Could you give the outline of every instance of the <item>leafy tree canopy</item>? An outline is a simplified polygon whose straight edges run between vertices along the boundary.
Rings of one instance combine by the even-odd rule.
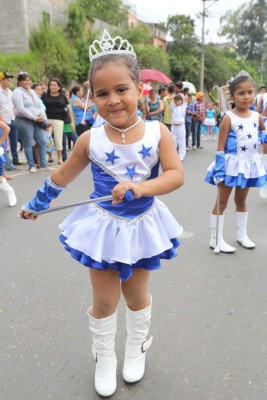
[[[253,0],[248,3],[245,3],[235,11],[229,13],[221,18],[222,27],[219,33],[221,36],[225,36],[229,39],[236,42],[238,47],[238,52],[241,57],[248,60],[260,61],[263,56],[267,57],[267,0]]]

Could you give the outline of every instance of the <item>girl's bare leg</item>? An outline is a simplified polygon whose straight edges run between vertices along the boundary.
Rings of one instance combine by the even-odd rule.
[[[148,290],[150,272],[143,269],[135,269],[132,276],[128,280],[121,283],[121,287],[123,295],[129,308],[134,311],[140,310],[145,308],[151,303],[151,299]]]
[[[89,272],[92,285],[93,293],[93,304],[90,313],[95,318],[103,318],[108,316],[114,313],[117,307],[120,297],[121,289],[120,284],[119,273],[116,271],[111,269],[103,270],[98,270],[89,268]]]
[[[232,191],[232,187],[221,185],[220,188],[220,205],[219,209],[220,211],[220,215],[223,215],[224,212],[227,207],[228,202],[230,195]],[[217,199],[213,208],[212,213],[213,215],[217,215]]]

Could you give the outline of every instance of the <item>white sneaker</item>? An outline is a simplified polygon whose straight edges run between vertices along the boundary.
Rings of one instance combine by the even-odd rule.
[[[29,171],[31,173],[36,173],[37,171],[35,167],[34,166],[30,168]]]
[[[12,207],[16,205],[17,204],[17,200],[14,189],[12,188],[14,187],[10,187],[10,189],[8,189],[7,193],[9,206]]]
[[[196,146],[192,146],[192,150],[195,151],[196,151]]]

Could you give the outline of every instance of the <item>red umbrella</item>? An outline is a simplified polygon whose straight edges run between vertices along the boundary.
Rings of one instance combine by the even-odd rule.
[[[157,82],[166,83],[171,83],[172,81],[170,78],[160,71],[158,70],[148,69],[144,69],[140,71],[140,80],[145,83],[148,82],[153,82],[153,81]]]

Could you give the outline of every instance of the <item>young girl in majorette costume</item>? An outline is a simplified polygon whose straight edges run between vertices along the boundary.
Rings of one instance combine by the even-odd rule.
[[[267,181],[267,175],[262,156],[259,153],[259,145],[267,142],[267,137],[262,117],[258,112],[249,110],[254,101],[255,97],[255,84],[249,74],[242,70],[231,82],[229,88],[235,107],[232,111],[227,111],[220,125],[217,153],[216,154],[216,160],[209,166],[206,178],[206,182],[218,185],[220,192],[218,235],[218,247],[221,252],[231,253],[235,251],[235,248],[227,244],[223,238],[223,232],[224,214],[232,189],[235,188],[235,194],[234,199],[236,207],[235,211],[237,231],[237,242],[246,248],[251,249],[256,245],[247,237],[247,219],[248,215],[246,203],[246,200],[250,187],[263,187]],[[210,247],[214,249],[216,242],[217,203],[212,210],[210,225],[211,231]]]
[[[267,144],[263,144],[262,149],[262,156],[265,163],[265,167],[267,171]],[[261,198],[266,199],[267,199],[267,181],[266,184],[262,187],[260,188],[259,193]],[[263,117],[263,121],[265,125],[266,130],[267,128],[267,104],[261,113]]]
[[[20,214],[21,218],[35,219],[34,212],[48,208],[51,200],[58,196],[90,162],[94,181],[94,190],[90,197],[95,198],[113,193],[113,201],[80,206],[74,210],[60,226],[62,230],[61,241],[73,257],[89,268],[93,291],[93,303],[88,312],[90,329],[92,334],[93,352],[96,361],[95,380],[96,391],[103,396],[110,396],[115,392],[117,360],[114,348],[117,325],[117,306],[122,293],[127,304],[126,312],[127,336],[123,372],[124,381],[135,382],[141,379],[145,370],[145,356],[153,338],[147,339],[150,325],[152,298],[148,291],[150,270],[159,269],[161,258],[169,259],[175,256],[182,229],[164,204],[154,196],[168,193],[183,185],[183,168],[174,146],[171,134],[165,126],[157,121],[143,121],[137,114],[138,99],[142,94],[142,84],[139,80],[139,69],[134,51],[129,42],[119,37],[111,38],[107,31],[104,31],[101,41],[95,40],[89,48],[91,66],[89,74],[92,93],[99,114],[106,122],[102,125],[85,132],[78,139],[71,155],[64,164],[57,169],[45,183],[44,187],[38,191],[34,199],[23,206]],[[125,193],[130,190],[134,193],[133,202],[123,202]],[[158,176],[160,164],[163,172]]]
[[[215,140],[216,140],[215,136],[215,132],[214,130],[216,123],[216,117],[215,110],[212,104],[210,102],[207,106],[206,113],[206,117],[203,123],[203,125],[207,128],[207,132],[205,137],[204,140],[207,140],[208,136],[208,135],[212,135],[212,139]]]

